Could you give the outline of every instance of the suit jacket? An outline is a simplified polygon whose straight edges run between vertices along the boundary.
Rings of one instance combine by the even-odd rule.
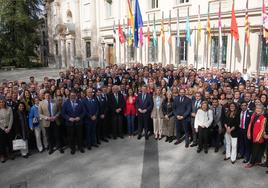
[[[112,114],[115,115],[123,115],[124,110],[125,106],[125,101],[123,95],[120,93],[118,93],[118,103],[115,97],[114,93],[111,93],[109,96],[109,107],[111,111]],[[121,108],[121,111],[118,113],[117,114],[116,109],[119,109],[117,108]]]
[[[142,93],[140,93],[137,98],[136,102],[136,106],[137,110],[140,109],[144,110],[145,108],[147,111],[147,112],[143,114],[147,115],[150,115],[154,105],[153,102],[153,100],[150,94],[147,93],[145,98],[143,102],[142,97]],[[140,111],[139,113],[138,111],[138,115],[141,115]]]
[[[179,116],[183,116],[185,118],[183,119],[188,119],[190,117],[191,109],[191,101],[188,97],[184,96],[182,102],[181,101],[181,96],[176,96],[178,97],[175,97],[173,105],[173,112],[175,116],[175,117],[179,115]]]
[[[247,130],[251,119],[252,113],[251,111],[247,110],[245,114],[245,123],[244,121],[245,130]],[[240,128],[241,128],[242,114],[242,110],[240,113]]]
[[[94,116],[98,117],[99,111],[99,105],[97,99],[95,97],[89,98],[87,98],[87,97],[83,99],[82,102],[84,106],[85,112],[85,120],[86,122],[91,121],[91,117]]]
[[[50,126],[50,121],[45,120],[49,117],[50,117],[48,106],[48,104],[46,100],[44,100],[40,102],[39,105],[40,122],[40,125],[44,127],[45,127],[45,128]],[[58,107],[58,106],[54,100],[50,100],[52,104],[52,110],[53,116],[54,116],[58,117],[60,114]]]
[[[225,108],[220,105],[219,106],[215,108],[211,107],[211,109],[213,113],[213,120],[212,127],[215,128],[223,128],[223,124],[222,126],[224,120],[225,114]]]
[[[154,96],[153,99],[154,106],[153,107],[151,115],[152,118],[157,118],[157,111],[156,100],[156,96]],[[160,97],[160,109],[159,107],[160,118],[163,118],[164,117],[163,112],[161,109],[162,103],[164,98],[162,97]]]
[[[106,105],[108,105],[108,101],[106,101],[106,98],[102,96],[98,97],[96,97],[97,101],[98,101],[99,109],[99,116],[102,115],[106,115],[108,110],[108,106]]]
[[[235,129],[231,132],[231,136],[237,138],[238,136],[238,131],[240,123],[239,119],[240,121],[239,115],[241,114],[239,113],[238,113],[234,116],[236,117],[231,117],[227,115],[226,116],[224,120],[224,123],[228,125],[226,126],[231,128],[234,127]]]
[[[75,100],[75,105],[74,109],[73,109],[70,99],[68,99],[68,100],[64,102],[62,109],[62,115],[66,122],[66,125],[69,126],[73,124],[69,121],[69,118],[73,117],[71,118],[79,117],[81,121],[83,119],[85,115],[85,111],[84,106],[82,102],[83,101],[77,100]]]
[[[198,101],[197,106],[196,105],[196,101],[198,100],[194,99],[193,98],[191,105],[192,106],[191,111],[193,113],[197,113],[198,110],[201,106],[202,100]]]
[[[174,116],[173,111],[173,100],[171,100],[171,101],[168,105],[168,103],[167,99],[164,99],[162,105],[161,109],[162,108],[163,115],[166,116],[166,114],[169,118],[173,116]]]

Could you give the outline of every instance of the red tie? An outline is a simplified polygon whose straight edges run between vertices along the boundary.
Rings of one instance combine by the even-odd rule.
[[[242,112],[242,116],[240,124],[241,124],[241,128],[244,129],[245,129],[244,122],[244,118],[245,112]]]

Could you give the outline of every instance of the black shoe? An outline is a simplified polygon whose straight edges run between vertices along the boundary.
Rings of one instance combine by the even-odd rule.
[[[98,148],[99,146],[97,144],[95,144],[91,146]]]
[[[208,152],[207,148],[206,150],[205,148],[204,153],[207,154]]]
[[[243,159],[243,163],[248,163],[249,161],[245,159],[244,161]]]
[[[222,154],[225,155],[226,153],[226,151],[223,151]]]
[[[122,136],[119,137],[122,139],[124,139],[124,137]]]
[[[118,139],[116,138],[118,137],[113,137],[114,140]]]
[[[216,153],[220,150],[218,148],[215,148],[214,152]]]
[[[71,150],[70,154],[71,152],[71,155],[73,155],[75,154],[75,150]]]
[[[22,157],[26,159],[30,156],[28,154],[27,154]]]
[[[137,139],[140,140],[142,136],[140,135],[138,135]]]
[[[106,137],[109,139],[113,138],[109,135]]]
[[[266,171],[266,174],[268,174],[268,171]]]
[[[85,153],[84,149],[80,149],[81,154],[82,153]]]
[[[197,153],[199,153],[203,150],[200,148],[199,148],[197,149]]]
[[[61,147],[61,149],[59,149],[60,153],[62,153],[63,155],[64,151]]]
[[[106,139],[102,139],[102,141],[106,142],[110,142]]]
[[[90,150],[92,149],[91,146],[88,146],[87,149]]]
[[[241,155],[238,155],[237,158],[237,160],[239,160],[243,158]]]
[[[173,139],[170,137],[168,142],[170,143],[173,142]]]
[[[226,161],[230,159],[230,157],[226,158],[225,156],[224,161]]]
[[[189,144],[185,144],[185,148],[189,148]]]
[[[51,155],[54,151],[53,150],[49,150],[48,154]]]
[[[198,145],[196,143],[192,143],[190,146],[190,147],[194,147]]]
[[[100,145],[101,145],[101,142],[98,141],[97,144]]]
[[[1,163],[5,163],[6,161],[6,160],[3,156],[1,159]]]
[[[166,137],[166,138],[165,142],[169,142],[169,137]]]
[[[236,161],[231,161],[232,164],[235,164]]]
[[[148,134],[146,137],[145,135],[145,139],[148,140],[149,138]]]
[[[178,140],[173,144],[176,145],[177,145],[181,143],[181,142],[182,141]]]

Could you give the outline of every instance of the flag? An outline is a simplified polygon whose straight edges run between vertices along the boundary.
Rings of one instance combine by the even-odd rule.
[[[189,15],[189,9],[188,7],[188,12],[186,22],[186,39],[187,43],[191,46],[191,35],[190,30]]]
[[[143,45],[143,29],[142,26],[139,30],[139,37],[140,47],[144,46]]]
[[[113,41],[115,45],[116,42],[116,34],[115,23],[114,21],[113,30]]]
[[[171,31],[171,11],[169,15],[169,20],[168,33],[168,43],[171,47],[172,44],[172,40]]]
[[[128,45],[131,46],[132,46],[133,37],[134,29],[134,18],[130,2],[130,0],[128,0],[128,19],[127,23],[128,27]]]
[[[206,30],[207,30],[208,39],[210,42],[211,38],[211,30],[210,17],[210,5],[208,5],[208,13],[207,26]]]
[[[263,36],[266,41],[267,44],[268,42],[268,17],[266,13],[266,8],[264,0],[263,0],[262,13],[263,28]]]
[[[245,41],[246,45],[249,45],[249,40],[250,36],[249,27],[248,12],[248,0],[247,1],[246,6],[245,21]]]
[[[179,22],[179,12],[177,12],[177,47],[180,47],[180,35]]]
[[[138,48],[139,40],[139,28],[143,27],[143,22],[141,13],[139,3],[139,1],[137,0],[135,2],[135,9],[134,24],[134,37],[135,47]]]
[[[157,38],[156,29],[155,18],[155,14],[154,12],[154,16],[153,29],[153,46],[156,47],[157,45]]]
[[[239,40],[239,36],[237,23],[236,18],[234,7],[234,2],[233,0],[232,9],[232,13],[231,26],[230,31],[231,29],[231,36],[234,37],[234,38],[237,42]]]
[[[221,0],[219,3],[219,11],[218,15],[219,19],[218,22],[219,36],[219,47],[222,48],[222,27],[221,12]]]
[[[120,20],[119,22],[118,29],[119,40],[121,44],[125,42],[125,38],[124,33],[120,24]]]
[[[162,45],[164,45],[165,41],[165,36],[164,23],[164,14],[162,14],[161,28],[161,35],[162,41]]]
[[[148,18],[147,31],[147,37],[148,45],[148,49],[150,46],[150,27],[149,20],[149,16],[148,14]]]
[[[197,28],[198,34],[198,38],[200,41],[201,32],[202,28],[200,18],[200,4],[198,7],[198,24]]]

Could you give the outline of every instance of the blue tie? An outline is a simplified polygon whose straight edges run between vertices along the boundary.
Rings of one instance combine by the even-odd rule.
[[[50,117],[51,117],[52,114],[51,109],[51,104],[49,100],[48,102],[48,109]]]

